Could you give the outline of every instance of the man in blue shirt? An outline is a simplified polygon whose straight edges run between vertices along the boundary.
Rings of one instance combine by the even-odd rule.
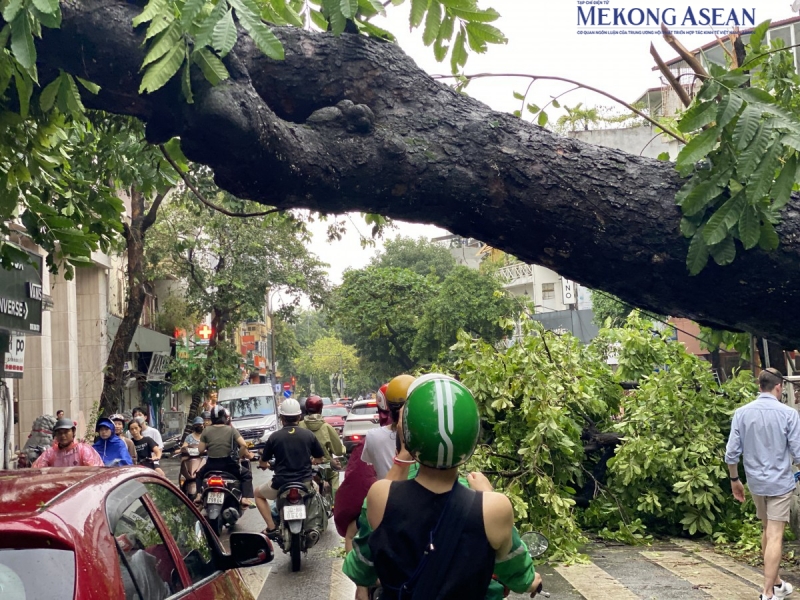
[[[761,600],[782,599],[792,593],[793,587],[787,582],[781,580],[779,574],[784,528],[789,519],[791,500],[795,487],[795,479],[792,473],[792,463],[800,463],[800,416],[796,410],[780,402],[783,378],[776,369],[766,369],[760,373],[758,381],[761,393],[755,400],[737,409],[734,414],[725,459],[728,466],[734,498],[740,502],[745,502],[744,487],[738,476],[738,463],[742,454],[747,483],[756,506],[757,514],[763,525],[762,548],[764,559],[764,585]]]

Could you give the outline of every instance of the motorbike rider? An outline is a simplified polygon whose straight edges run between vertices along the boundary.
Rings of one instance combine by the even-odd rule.
[[[478,600],[503,596],[503,588],[492,580],[494,576],[514,592],[535,594],[542,580],[535,572],[529,555],[513,526],[514,517],[510,502],[504,495],[493,492],[489,481],[480,473],[470,473],[464,485],[458,485],[458,467],[469,459],[477,444],[480,426],[477,405],[467,387],[446,376],[427,377],[411,386],[401,418],[400,433],[401,451],[395,459],[396,467],[407,470],[411,463],[420,464],[416,479],[380,480],[369,490],[366,505],[366,520],[354,542],[354,550],[347,555],[343,570],[358,586],[357,599],[367,598],[367,588],[380,579],[384,599],[395,600],[412,596],[440,600]],[[489,595],[490,586],[500,590],[498,595]]]
[[[139,423],[142,436],[152,438],[163,452],[163,442],[161,434],[156,428],[150,426],[148,422],[148,418],[146,410],[142,407],[135,407],[132,412],[133,419]]]
[[[93,447],[101,457],[105,466],[131,466],[133,462],[127,446],[116,433],[116,426],[112,420],[104,417],[98,420],[95,430],[97,434]]]
[[[54,444],[43,452],[33,463],[32,468],[87,466],[105,466],[100,456],[89,444],[75,440],[76,428],[73,421],[63,417],[57,421],[53,429]]]
[[[335,429],[322,418],[323,402],[319,396],[309,396],[306,401],[306,414],[303,419],[298,425],[313,432],[323,449],[325,462],[331,465],[323,471],[324,478],[331,486],[331,495],[333,503],[339,486],[339,472],[332,467],[337,467],[338,459],[334,459],[332,455],[345,455],[345,449]]]
[[[110,420],[114,423],[116,435],[125,443],[133,463],[136,464],[136,450],[131,439],[125,434],[125,430],[126,420],[124,415],[118,413],[111,415]]]
[[[203,411],[202,415],[204,428],[205,427],[209,427],[213,424],[211,418],[211,412],[209,411]]]
[[[197,480],[202,482],[207,472],[212,471],[226,471],[241,481],[242,494],[241,507],[245,509],[253,506],[253,491],[252,474],[249,468],[244,468],[237,459],[232,456],[234,449],[238,445],[238,457],[252,460],[254,456],[248,449],[246,443],[237,429],[227,424],[228,420],[228,412],[220,405],[214,405],[211,411],[212,425],[202,431],[198,448],[200,454],[207,452],[208,456],[207,463],[197,472]]]
[[[160,459],[162,455],[161,449],[153,439],[147,436],[142,436],[142,426],[138,420],[134,419],[128,425],[128,429],[137,454],[137,464],[150,468],[154,470],[161,475],[165,476],[164,472],[160,468]]]
[[[187,435],[181,447],[181,450],[188,448],[198,448],[201,440],[201,435],[204,429],[204,421],[203,417],[199,416],[193,420],[192,429],[189,435]]]
[[[298,426],[302,413],[299,401],[288,397],[280,406],[279,411],[283,427],[270,436],[260,456],[259,469],[270,468],[269,462],[274,456],[275,462],[272,480],[258,488],[255,495],[257,508],[267,524],[266,534],[275,533],[276,528],[268,501],[277,499],[279,490],[285,484],[291,482],[303,482],[309,490],[313,490],[311,463],[319,464],[324,461],[325,453],[318,440],[312,432]]]
[[[385,426],[367,431],[365,438],[362,456],[363,461],[374,466],[378,479],[384,479],[392,466],[395,455],[397,451],[396,442],[397,425],[399,421],[399,413],[406,400],[408,388],[415,380],[413,376],[404,374],[393,378],[387,385],[384,392],[382,387],[377,394],[378,409],[390,412],[391,423]]]

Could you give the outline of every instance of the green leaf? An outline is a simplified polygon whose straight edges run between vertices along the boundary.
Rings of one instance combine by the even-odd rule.
[[[561,106],[557,99],[554,98],[551,103],[554,108],[560,108]]]
[[[42,90],[39,100],[40,106],[43,111],[47,112],[51,110],[53,106],[60,87],[62,83],[63,73],[62,73]]]
[[[149,0],[143,11],[136,17],[132,21],[133,27],[137,27],[142,24],[150,21],[158,15],[165,7],[167,3],[167,0]]]
[[[423,34],[423,42],[425,46],[429,46],[437,39],[442,19],[442,13],[441,4],[436,0],[431,0],[430,6],[427,15],[425,22],[425,26]]]
[[[437,36],[437,42],[442,43],[450,40],[454,32],[454,27],[455,21],[453,17],[447,14],[443,20],[439,29],[439,32]]]
[[[779,151],[781,147],[777,140],[773,140],[772,144],[767,150],[757,168],[747,182],[745,190],[750,201],[755,203],[765,196],[773,183],[775,171],[779,163]]]
[[[388,41],[394,43],[397,41],[394,35],[390,32],[373,24],[369,21],[364,21],[356,20],[355,22],[359,29],[361,31],[367,34],[368,36]]]
[[[698,227],[696,223],[689,219],[685,217],[683,217],[680,222],[680,230],[683,236],[688,238],[693,236],[696,232]]]
[[[253,2],[253,0],[231,0],[231,3],[236,11],[237,16],[241,24],[251,37],[258,48],[268,57],[275,60],[283,60],[284,56],[284,48],[278,39],[267,25],[262,21],[258,15],[258,7]],[[338,8],[338,4],[334,1],[330,3]]]
[[[800,136],[793,134],[785,134],[781,139],[781,143],[797,151],[800,151]]]
[[[175,20],[175,18],[171,11],[168,10],[156,16],[150,23],[145,36],[145,40],[149,40],[168,28]]]
[[[369,17],[379,14],[385,16],[386,12],[381,2],[377,0],[358,0],[358,3],[360,14],[364,16]]]
[[[65,84],[62,85],[62,89],[66,90],[66,98],[69,111],[74,115],[78,115],[84,113],[85,109],[81,99],[79,90],[76,83],[71,75],[67,74],[65,77]]]
[[[728,235],[729,230],[736,225],[739,220],[740,215],[744,208],[745,202],[745,194],[739,193],[726,201],[710,218],[706,224],[703,233],[706,244],[710,246],[722,242]]]
[[[719,243],[709,247],[708,249],[717,264],[724,266],[730,264],[734,261],[736,254],[736,250],[734,241],[732,237],[728,237]]]
[[[313,10],[310,10],[311,20],[321,31],[326,31],[328,27],[328,22],[324,15],[319,11],[311,9]]]
[[[701,227],[692,238],[687,255],[687,265],[690,275],[696,275],[701,272],[708,262],[709,254],[708,248],[704,240],[702,229]]]
[[[409,21],[411,30],[417,27],[421,24],[429,5],[430,0],[411,0],[411,9]]]
[[[20,72],[17,68],[14,71],[14,77],[20,108],[20,115],[26,119],[29,113],[30,101],[33,91],[33,82],[26,72]]]
[[[218,0],[217,4],[208,16],[202,22],[195,37],[195,48],[205,46],[210,44],[213,31],[220,19],[224,16],[227,11],[228,3],[224,0]]]
[[[59,10],[59,0],[32,0],[33,5],[41,12],[47,14],[53,14]]]
[[[719,92],[721,87],[718,81],[711,79],[707,79],[702,86],[700,90],[697,95],[697,98],[699,101],[710,100],[716,97]]]
[[[53,29],[57,29],[60,28],[62,20],[62,14],[60,9],[52,13],[45,13],[41,11],[34,6],[31,11],[35,18],[45,27]],[[5,46],[5,44],[0,44],[0,47]]]
[[[206,48],[201,48],[193,54],[193,60],[200,68],[205,77],[212,85],[216,86],[222,81],[228,78],[229,74],[226,68],[220,59],[212,52]]]
[[[451,55],[451,69],[454,74],[458,72],[460,66],[465,66],[467,59],[467,54],[465,46],[466,38],[465,30],[461,28],[455,39]]]
[[[742,150],[753,138],[758,130],[761,119],[761,111],[751,106],[747,106],[740,115],[735,127],[733,137],[733,142],[739,150]]]
[[[88,91],[93,94],[98,94],[101,89],[99,85],[82,78],[76,76],[75,79]]]
[[[706,156],[715,146],[717,142],[718,131],[716,127],[711,127],[690,140],[678,155],[676,163],[678,167],[685,166],[690,166]]]
[[[775,98],[767,92],[758,88],[751,87],[749,88],[742,88],[731,92],[740,95],[747,101],[753,103],[775,104],[776,102]]]
[[[662,152],[657,156],[657,160],[667,162],[671,160],[671,158],[669,152],[665,151],[666,152]]]
[[[3,9],[2,12],[3,19],[8,23],[12,22],[16,17],[19,13],[23,6],[24,0],[10,0]]]
[[[194,104],[193,95],[191,85],[190,61],[186,61],[184,65],[181,80],[182,93],[188,104]]]
[[[756,49],[760,46],[770,26],[771,20],[766,20],[755,27],[752,33],[748,42],[752,49]]]
[[[705,181],[694,187],[680,204],[683,214],[687,216],[692,216],[701,212],[724,191],[718,186],[717,181],[711,181]]]
[[[158,60],[174,48],[182,36],[181,28],[179,22],[173,22],[167,30],[156,39],[144,59],[142,66],[142,70],[148,65]]]
[[[470,11],[477,11],[477,4],[475,0],[440,0],[445,7],[459,9]]]
[[[760,236],[760,219],[756,208],[751,205],[747,205],[744,209],[740,217],[738,225],[739,237],[742,242],[744,249],[749,250],[758,244]]]
[[[197,16],[201,13],[206,1],[207,0],[186,0],[181,12],[181,22],[185,29],[191,25]]]
[[[722,128],[729,124],[736,116],[744,103],[743,99],[738,95],[727,93],[722,99],[719,105],[716,117],[717,126]]]
[[[219,52],[222,57],[228,54],[236,43],[238,33],[233,18],[233,14],[232,10],[228,10],[224,17],[218,21],[212,33],[211,44],[214,49]]]
[[[149,66],[144,75],[140,86],[139,93],[147,92],[151,93],[163,87],[179,70],[186,56],[186,49],[184,44],[176,44],[166,55],[157,62]]]
[[[767,251],[771,251],[777,249],[780,243],[778,235],[773,226],[770,222],[766,221],[761,224],[760,236],[758,244],[761,249]]]
[[[14,56],[23,67],[30,72],[35,65],[37,56],[29,19],[27,12],[24,11],[19,13],[15,19],[10,23],[11,27],[11,49]]]
[[[180,168],[184,172],[188,172],[189,168],[189,162],[182,151],[179,138],[171,138],[164,146],[165,149],[170,157]]]
[[[358,10],[358,0],[340,0],[340,9],[343,16],[348,19],[354,19],[356,14]]]
[[[548,122],[549,118],[548,114],[544,111],[540,111],[537,119],[537,123],[540,127],[544,127]]]
[[[495,10],[491,8],[484,10],[478,10],[472,11],[453,7],[449,7],[448,12],[453,15],[466,21],[473,22],[482,22],[486,23],[493,22],[499,18],[500,14]]]
[[[515,91],[513,93],[513,97],[518,100],[523,101],[524,101],[525,97],[523,94]]]
[[[764,122],[759,127],[758,133],[746,149],[740,154],[736,170],[737,174],[741,180],[747,180],[760,163],[769,145],[772,138],[773,132]]]
[[[695,105],[688,109],[680,119],[678,125],[679,132],[688,133],[697,130],[710,123],[715,119],[717,108],[716,102],[710,100],[705,102]]]
[[[798,165],[798,154],[792,154],[784,164],[771,190],[770,195],[772,202],[772,209],[777,211],[784,207],[790,200],[793,186],[795,181]]]
[[[506,44],[508,40],[500,30],[493,26],[485,23],[466,23],[466,29],[470,39],[470,40],[477,39],[483,45],[487,43],[496,44]]]

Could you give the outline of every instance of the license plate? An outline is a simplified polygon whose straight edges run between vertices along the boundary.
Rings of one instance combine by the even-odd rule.
[[[222,492],[209,492],[207,496],[207,502],[210,504],[224,504],[224,497],[226,495]]]
[[[303,505],[292,505],[290,506],[285,506],[283,509],[283,518],[286,520],[298,520],[306,518],[306,507]]]

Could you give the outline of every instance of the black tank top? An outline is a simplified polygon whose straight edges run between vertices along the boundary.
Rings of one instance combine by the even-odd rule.
[[[383,519],[378,528],[370,535],[369,544],[377,575],[383,585],[383,597],[387,600],[410,600],[410,592],[401,594],[399,590],[413,575],[429,543],[430,532],[435,528],[444,509],[449,493],[437,494],[425,488],[414,480],[392,482]],[[486,536],[483,516],[482,493],[474,493],[466,522],[461,534],[456,555],[451,561],[446,572],[441,574],[441,587],[435,600],[483,600],[492,576],[496,554]]]

